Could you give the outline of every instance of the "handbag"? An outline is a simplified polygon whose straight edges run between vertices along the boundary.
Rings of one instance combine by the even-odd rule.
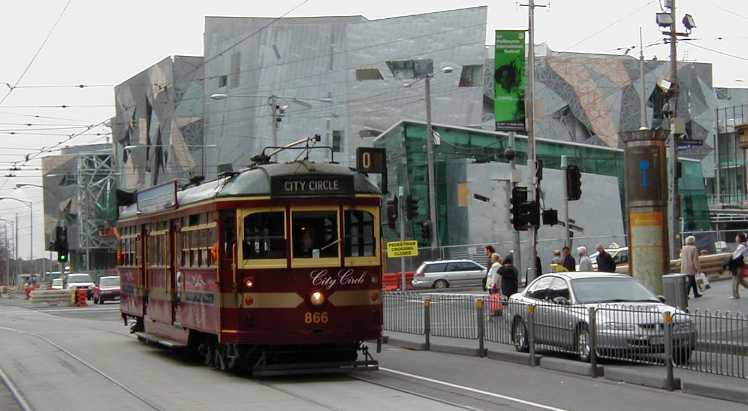
[[[748,278],[748,267],[742,267],[740,271],[741,271],[743,277],[744,277]]]
[[[503,305],[501,301],[501,292],[495,292],[497,293],[490,294],[488,298],[488,308],[491,313],[494,313],[503,311]]]

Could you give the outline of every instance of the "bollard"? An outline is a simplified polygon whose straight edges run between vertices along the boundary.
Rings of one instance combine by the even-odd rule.
[[[534,367],[536,365],[535,350],[535,322],[534,320],[535,306],[531,304],[527,306],[528,318],[528,328],[527,332],[528,344],[530,359],[530,365]]]
[[[589,322],[590,344],[590,355],[591,375],[593,378],[598,376],[597,373],[597,332],[596,309],[593,307],[589,307]]]
[[[671,312],[663,312],[665,355],[666,377],[665,390],[674,391],[673,356],[672,324],[673,317]]]
[[[481,298],[477,298],[475,302],[476,313],[477,317],[477,324],[478,326],[477,333],[479,345],[479,357],[486,357],[485,342],[485,324],[484,317],[485,313],[484,306],[484,300]]]
[[[430,350],[430,339],[431,317],[430,313],[431,307],[431,298],[427,298],[423,300],[424,308],[424,329],[425,343],[424,347],[426,351]]]
[[[78,289],[77,292],[77,304],[80,308],[81,307],[87,306],[87,289]]]

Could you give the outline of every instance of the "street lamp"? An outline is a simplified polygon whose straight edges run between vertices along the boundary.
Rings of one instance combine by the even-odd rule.
[[[12,200],[26,204],[29,208],[30,218],[30,258],[33,266],[33,227],[34,229],[33,222],[33,203],[30,201],[20,199],[13,197],[0,197],[0,200]]]
[[[311,108],[311,106],[305,101],[314,101],[328,103],[332,103],[332,98],[321,98],[301,97],[272,95],[230,95],[223,93],[215,93],[210,95],[210,99],[216,101],[221,101],[230,98],[267,98],[267,103],[271,110],[272,114],[271,118],[272,122],[272,143],[273,147],[278,147],[278,138],[277,134],[280,122],[289,106],[279,104],[277,100],[289,100],[292,102]]]
[[[431,115],[431,79],[435,75],[433,73],[426,73],[422,78],[424,81],[426,109],[426,121],[427,125],[426,136],[427,166],[428,181],[429,213],[429,220],[431,224],[431,247],[432,251],[438,247],[438,230],[436,206],[435,172],[434,155],[434,136]],[[450,66],[445,66],[440,71],[445,74],[453,73],[454,69]],[[409,88],[422,79],[420,78],[415,81],[403,85]]]

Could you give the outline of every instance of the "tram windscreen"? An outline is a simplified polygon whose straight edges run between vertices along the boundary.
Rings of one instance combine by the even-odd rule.
[[[278,212],[263,212],[250,214],[244,218],[244,238],[242,242],[243,255],[245,259],[273,259],[286,257],[286,242],[284,230],[284,212],[280,211]]]
[[[345,234],[346,238],[345,245],[345,257],[364,257],[375,256],[375,246],[374,219],[372,214],[366,211],[352,210],[345,211]]]
[[[292,227],[293,225],[293,254],[295,258],[333,258],[338,257],[339,239],[338,232],[337,212],[333,211],[302,211],[298,212],[293,212]]]

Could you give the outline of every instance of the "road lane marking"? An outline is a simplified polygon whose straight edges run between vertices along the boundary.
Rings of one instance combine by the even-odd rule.
[[[505,395],[498,394],[477,389],[430,378],[416,375],[391,369],[380,367],[379,369],[383,371],[436,384],[471,392],[491,397],[502,399],[550,411],[567,411],[567,410],[533,402]]]

